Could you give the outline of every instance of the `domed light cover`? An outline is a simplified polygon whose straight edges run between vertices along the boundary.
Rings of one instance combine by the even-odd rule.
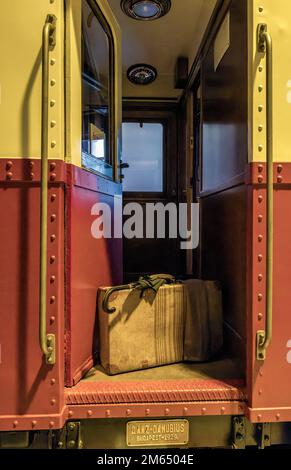
[[[156,69],[152,66],[147,64],[135,64],[128,69],[127,76],[129,80],[133,83],[137,85],[147,85],[155,81],[157,77],[158,74]]]
[[[121,0],[121,7],[124,13],[132,18],[145,21],[154,20],[160,18],[168,13],[171,7],[171,0]]]

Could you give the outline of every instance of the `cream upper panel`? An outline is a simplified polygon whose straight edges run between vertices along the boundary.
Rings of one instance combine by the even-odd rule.
[[[249,127],[250,131],[249,138],[249,161],[266,161],[266,56],[257,52],[257,27],[259,23],[266,23],[273,40],[273,113],[274,161],[287,162],[291,161],[291,46],[291,0],[249,0],[249,74],[250,78],[249,97]]]
[[[0,108],[0,158],[40,158],[41,150],[41,122],[42,42],[42,32],[45,21],[48,14],[54,14],[57,18],[56,46],[51,54],[52,63],[50,67],[50,94],[49,98],[51,102],[49,114],[49,158],[59,159],[64,157],[64,95],[62,91],[64,87],[63,58],[64,34],[64,21],[63,16],[64,2],[60,0],[14,0],[1,0],[0,11],[0,85],[1,89]]]

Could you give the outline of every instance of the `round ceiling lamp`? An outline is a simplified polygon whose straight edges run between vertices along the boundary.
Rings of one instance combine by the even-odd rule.
[[[171,0],[121,0],[121,7],[124,13],[128,16],[137,20],[147,21],[154,20],[160,18],[168,13],[171,7]]]
[[[135,64],[128,69],[127,76],[130,82],[134,83],[136,85],[147,85],[155,81],[158,75],[157,71],[153,66],[145,64]]]

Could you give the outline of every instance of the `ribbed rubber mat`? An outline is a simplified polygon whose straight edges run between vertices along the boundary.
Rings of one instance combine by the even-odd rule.
[[[69,405],[102,404],[140,403],[190,402],[219,401],[242,401],[246,398],[243,390],[244,382],[239,380],[222,381],[218,380],[165,380],[163,381],[123,382],[96,382],[82,381],[72,388],[66,389],[66,403]]]

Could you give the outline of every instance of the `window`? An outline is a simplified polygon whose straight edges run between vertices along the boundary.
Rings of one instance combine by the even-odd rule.
[[[88,1],[82,0],[82,97],[83,101],[82,106],[83,125],[82,136],[82,165],[86,168],[103,174],[112,178],[110,139],[111,127],[110,122],[111,116],[110,69],[111,45],[110,38],[103,26],[91,8]]]
[[[164,180],[163,176],[164,172],[163,164],[164,156],[164,127],[162,123],[125,122],[122,127],[123,137],[123,162],[129,164],[129,168],[123,170],[124,173],[123,188],[125,192],[163,192],[164,188]]]

